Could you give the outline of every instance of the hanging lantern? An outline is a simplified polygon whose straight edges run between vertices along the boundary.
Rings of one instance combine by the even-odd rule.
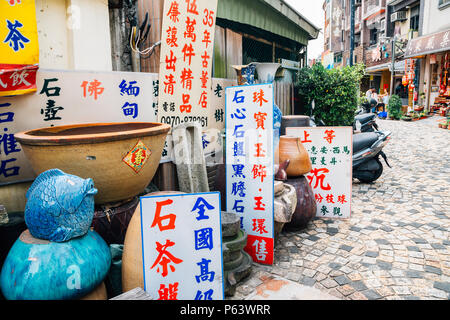
[[[403,86],[406,86],[408,83],[409,82],[408,77],[407,75],[404,75],[402,79],[402,82]]]

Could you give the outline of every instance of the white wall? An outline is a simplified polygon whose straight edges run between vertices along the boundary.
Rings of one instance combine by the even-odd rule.
[[[82,70],[107,71],[112,71],[110,32],[109,21],[108,0],[36,0],[36,9],[39,43],[40,60],[39,64],[41,68]]]
[[[433,33],[450,29],[450,6],[443,9],[439,9],[438,6],[439,0],[426,0],[425,3],[424,10],[423,31],[423,35],[425,35]]]

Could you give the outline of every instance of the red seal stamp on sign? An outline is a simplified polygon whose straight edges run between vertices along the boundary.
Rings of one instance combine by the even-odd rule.
[[[151,152],[147,146],[140,140],[139,141],[133,148],[123,159],[123,161],[137,173],[141,170],[150,157],[151,153]]]

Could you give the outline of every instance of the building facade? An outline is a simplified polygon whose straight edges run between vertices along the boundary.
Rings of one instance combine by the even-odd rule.
[[[355,0],[355,20],[353,64],[364,63],[366,67],[366,75],[362,81],[361,90],[365,91],[370,87],[374,87],[381,94],[385,90],[389,93],[397,93],[403,98],[404,104],[408,104],[409,96],[407,88],[402,85],[402,79],[412,62],[404,62],[404,51],[409,40],[419,37],[422,32],[423,14],[425,1],[421,0]],[[322,62],[328,69],[350,65],[351,7],[351,0],[325,0],[323,7],[325,13],[324,42],[324,53],[322,57]],[[420,68],[416,67],[416,73],[420,74]]]
[[[423,26],[421,37],[409,41],[405,56],[419,59],[421,62],[420,66],[419,97],[419,102],[428,110],[450,105],[450,18],[450,0],[427,0],[424,5]]]

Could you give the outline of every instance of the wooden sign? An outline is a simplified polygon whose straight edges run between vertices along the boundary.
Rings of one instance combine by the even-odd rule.
[[[158,116],[159,122],[165,123],[174,126],[187,122],[199,122],[203,128],[209,127],[211,119],[210,114],[212,63],[216,18],[217,0],[166,0],[164,4],[160,61],[160,86],[159,105],[165,105],[169,107],[160,109]]]
[[[144,279],[144,289],[156,300],[224,300],[221,222],[220,193],[216,193],[187,194],[141,197],[140,201],[142,228],[142,240]]]
[[[241,219],[241,225],[248,235],[248,241],[245,249],[252,257],[254,261],[263,264],[273,264],[273,258],[274,230],[273,232],[274,186],[273,163],[274,156],[273,151],[273,106],[274,92],[272,84],[261,84],[263,85],[241,86],[226,88],[226,161],[227,211],[238,214]]]
[[[157,107],[156,98],[158,86],[157,85],[157,74],[122,72],[85,72],[40,70],[37,74],[37,92],[26,95],[0,98],[0,185],[16,182],[32,181],[35,177],[30,164],[14,137],[14,133],[40,128],[54,126],[87,123],[127,122],[157,122]]]
[[[409,58],[427,55],[440,52],[444,52],[450,50],[450,31],[448,28],[447,30],[427,35],[409,40],[408,45],[405,51],[404,58]]]
[[[36,73],[38,68],[39,56],[39,50],[37,28],[35,2],[34,0],[4,0],[0,2],[0,10],[2,18],[0,21],[0,96],[4,96],[19,95],[36,91]]]
[[[300,128],[286,128],[286,135],[292,136],[300,138],[302,143],[308,152],[312,163],[312,171],[305,175],[311,186],[314,193],[317,204],[317,217],[336,218],[349,218],[351,214],[352,183],[353,127],[302,127]]]
[[[237,80],[213,78],[212,81],[212,87],[210,91],[211,100],[210,101],[208,126],[203,129],[203,134],[202,139],[203,149],[205,154],[218,153],[223,149],[223,140],[221,132],[225,127],[225,88],[232,86],[237,85]],[[175,161],[173,153],[173,141],[170,133],[167,137],[161,161],[162,163],[167,162]],[[166,112],[167,103],[162,105],[162,112]]]

